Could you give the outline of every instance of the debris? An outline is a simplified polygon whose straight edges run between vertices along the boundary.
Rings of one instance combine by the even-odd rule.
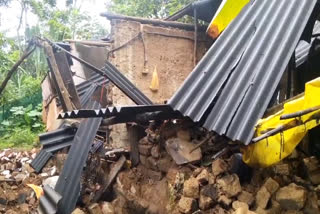
[[[238,196],[238,198],[237,196],[238,201],[243,202],[249,205],[250,206],[252,205],[255,200],[252,194],[248,192],[243,190]]]
[[[234,201],[232,204],[232,208],[235,210],[239,209],[237,208],[242,208],[243,207],[247,210],[249,210],[249,208],[248,204],[247,204],[243,202],[238,201]]]
[[[200,174],[197,175],[196,178],[198,180],[199,184],[203,185],[202,186],[208,183],[209,178],[209,174],[207,170],[208,169],[205,169],[201,170]]]
[[[186,197],[183,196],[179,201],[178,206],[179,207],[179,211],[185,214],[190,214],[196,210],[197,208],[197,203],[195,199]]]
[[[81,210],[82,209],[77,208],[70,214],[84,214],[86,213]]]
[[[29,186],[35,193],[37,198],[39,199],[44,193],[42,187],[32,184],[27,184],[27,186]]]
[[[118,173],[121,169],[125,163],[126,159],[124,156],[121,156],[120,158],[115,164],[110,172],[108,177],[103,186],[96,194],[94,200],[94,201],[98,201],[102,195],[112,183],[117,175]]]
[[[239,179],[237,175],[235,174],[231,174],[233,175],[227,175],[219,179],[217,179],[217,184],[220,189],[229,197],[233,197],[238,195],[241,191],[242,190],[241,187]]]
[[[316,193],[314,192],[309,192],[308,195],[307,200],[305,206],[303,210],[304,213],[309,214],[320,213],[320,211],[318,203],[318,197]]]
[[[213,175],[215,175],[216,176],[221,174],[222,173],[226,172],[228,168],[228,164],[223,160],[219,158],[215,160],[212,163],[212,171]]]
[[[284,175],[288,175],[286,176],[290,175],[290,169],[289,164],[279,164],[275,165],[275,173],[277,174]]]
[[[276,194],[276,201],[280,203],[281,207],[282,208],[288,210],[298,210],[303,208],[307,199],[307,192],[304,188],[293,183],[291,183],[291,184],[285,187],[279,189],[277,193]]]
[[[266,208],[271,196],[271,194],[270,194],[265,186],[262,186],[258,192],[257,193],[256,198],[256,202],[257,206],[263,209],[265,209]]]
[[[320,184],[320,172],[319,161],[314,157],[310,157],[308,158],[304,158],[303,160],[304,166],[305,166],[308,177],[311,182],[316,185],[319,184]]]
[[[110,202],[103,202],[101,206],[102,213],[105,214],[116,214],[113,206]]]
[[[274,180],[272,178],[268,178],[265,182],[263,186],[266,188],[271,195],[275,193],[279,188],[279,184]]]
[[[199,208],[202,210],[207,210],[213,206],[214,204],[214,202],[212,198],[206,195],[206,191],[205,189],[201,189],[200,193],[199,202]]]
[[[88,209],[90,213],[91,214],[103,214],[101,209],[99,205],[100,204],[95,203],[91,205],[88,207]]]
[[[167,151],[178,165],[189,163],[197,162],[201,160],[202,156],[200,147],[197,149],[191,153],[190,153],[194,146],[192,143],[182,140],[178,138],[172,138],[166,141],[166,149]]]
[[[183,191],[183,195],[187,197],[194,198],[199,198],[199,188],[200,190],[198,180],[195,178],[192,177],[190,178],[184,182]]]

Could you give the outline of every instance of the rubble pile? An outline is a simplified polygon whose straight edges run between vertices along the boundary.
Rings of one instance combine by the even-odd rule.
[[[0,152],[0,213],[34,213],[38,205],[38,200],[35,193],[32,189],[28,184],[38,185],[42,185],[43,180],[48,177],[55,175],[57,172],[56,167],[49,167],[50,164],[44,169],[42,173],[38,175],[34,173],[34,169],[29,165],[36,155],[37,149],[34,149],[30,151],[19,151],[7,149]]]
[[[146,136],[139,140],[138,148],[140,163],[133,167],[128,149],[114,148],[112,159],[106,156],[111,154],[110,149],[106,144],[107,152],[100,152],[90,154],[83,172],[81,190],[78,205],[72,214],[80,214],[84,213],[97,214],[163,213],[186,214],[197,213],[242,214],[305,213],[309,214],[320,213],[319,207],[320,185],[320,168],[318,159],[297,151],[280,163],[265,169],[251,169],[242,162],[238,146],[231,143],[220,137],[213,136],[204,130],[187,121],[176,121],[159,124],[152,124],[146,130]],[[0,153],[0,212],[7,213],[35,213],[39,202],[35,192],[28,184],[42,186],[48,183],[53,189],[67,155],[63,153],[58,153],[39,174],[36,174],[29,164],[36,154],[36,149],[28,152],[23,151],[5,150]],[[96,201],[96,195],[103,189],[105,178],[110,179],[110,173],[114,175],[109,186]],[[116,171],[112,171],[123,157],[124,161]]]
[[[139,141],[138,147],[140,162],[136,167],[130,167],[129,163],[118,175],[112,189],[108,191],[109,198],[93,204],[81,209],[85,212],[92,213],[187,213],[234,213],[238,214],[253,213],[261,214],[274,213],[320,213],[318,196],[320,192],[319,180],[320,172],[318,161],[315,157],[308,157],[303,153],[295,151],[291,156],[275,166],[265,169],[251,169],[242,162],[234,146],[226,141],[214,137],[206,143],[199,146],[209,134],[200,128],[194,126],[187,122],[183,123],[167,123],[155,128],[150,128],[146,130],[147,135]],[[221,145],[222,141],[227,152],[221,153]],[[219,158],[211,159],[217,157],[216,152],[221,154]],[[73,213],[80,213],[78,208]],[[198,151],[192,149],[196,147]]]

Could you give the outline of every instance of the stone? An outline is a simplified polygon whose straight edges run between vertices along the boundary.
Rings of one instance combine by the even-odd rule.
[[[205,189],[201,189],[200,193],[199,202],[199,208],[202,210],[206,210],[210,208],[211,208],[214,203],[213,199],[210,197],[206,195],[206,191]]]
[[[209,177],[209,173],[208,173],[207,169],[203,169],[200,173],[201,174],[198,174],[196,178],[198,181],[200,185],[206,185],[208,182]]]
[[[308,174],[309,180],[310,180],[312,184],[316,185],[320,184],[320,170],[315,170],[317,171],[309,172]]]
[[[28,176],[22,173],[17,174],[14,178],[16,181],[20,182],[24,180],[24,179]]]
[[[175,167],[170,167],[166,175],[166,178],[169,184],[173,185],[174,184],[177,177],[178,175],[179,177],[180,171]]]
[[[190,178],[186,181],[184,182],[183,193],[184,196],[192,198],[199,198],[199,184],[197,179],[192,177]]]
[[[169,170],[172,164],[172,160],[171,159],[167,157],[162,157],[164,158],[159,159],[157,162],[158,169],[162,172],[167,173]]]
[[[158,171],[158,166],[157,166],[158,164],[156,160],[151,156],[149,156],[146,161],[146,167],[153,170]]]
[[[264,209],[266,208],[271,196],[271,195],[265,186],[262,186],[258,192],[257,193],[256,198],[256,202],[257,206]]]
[[[237,209],[231,214],[256,214],[258,213],[249,210],[244,207],[241,207]]]
[[[103,202],[101,205],[101,209],[103,214],[115,214],[115,211],[113,206],[112,203],[108,202]]]
[[[212,171],[213,175],[215,175],[216,176],[221,174],[227,171],[228,169],[228,164],[223,160],[219,158],[214,161],[213,160],[212,167]]]
[[[290,168],[289,164],[285,164],[285,163],[283,164],[279,164],[275,165],[275,168],[274,169],[276,174],[282,175],[286,175],[286,176],[290,175]]]
[[[217,179],[217,184],[220,189],[229,197],[233,197],[239,194],[240,193],[242,189],[241,188],[240,182],[238,176],[235,174],[231,174],[233,175],[227,175],[219,179]]]
[[[193,170],[192,175],[194,177],[196,177],[202,172],[203,168],[195,168],[197,169]]]
[[[269,192],[271,195],[275,193],[279,188],[279,184],[274,180],[272,178],[268,178],[263,185]]]
[[[138,147],[139,153],[142,155],[146,156],[150,156],[151,154],[151,150],[153,146],[152,144],[148,144],[144,145],[143,144],[139,144]]]
[[[220,195],[219,197],[218,195],[218,200],[217,200],[219,204],[224,205],[222,206],[227,207],[231,205],[232,201],[233,200],[224,195]]]
[[[281,214],[305,214],[303,212],[296,210],[288,210],[281,212]]]
[[[301,186],[299,186],[293,183],[291,183],[291,184],[285,187],[279,189],[277,193],[276,194],[276,201],[279,202],[280,205],[282,209],[289,210],[298,210],[303,208],[305,204],[307,197],[307,191]]]
[[[308,157],[303,159],[304,166],[308,172],[311,172],[316,170],[319,169],[319,162],[317,158],[313,156],[312,157]]]
[[[202,194],[205,196],[209,197],[213,199],[213,201],[217,201],[219,194],[216,187],[214,186],[216,185],[207,185],[203,187],[202,186],[201,193]]]
[[[306,170],[309,180],[315,185],[316,185],[320,184],[320,173],[319,162],[317,158],[315,157],[308,157],[303,159],[304,166]]]
[[[157,146],[153,146],[151,150],[151,153],[152,157],[158,159],[160,156],[160,149],[159,145],[155,145]]]
[[[197,203],[195,199],[182,196],[178,203],[178,208],[180,212],[186,214],[190,214],[197,209]]]
[[[279,203],[275,201],[272,201],[271,203],[271,207],[268,209],[264,209],[260,207],[256,207],[258,208],[254,211],[258,214],[280,214],[281,212],[281,208]]]
[[[92,204],[88,207],[88,209],[90,213],[91,214],[103,214],[101,209],[99,205],[100,204],[94,203]]]
[[[52,176],[54,177],[49,177],[43,180],[42,185],[43,183],[43,187],[44,186],[48,185],[49,186],[53,189],[54,189],[59,178],[59,176]]]
[[[297,159],[299,156],[299,154],[295,148],[290,155],[289,154],[288,159]]]
[[[24,203],[20,205],[19,205],[21,213],[29,213],[29,208],[28,204]]]
[[[177,137],[181,139],[181,140],[190,141],[191,141],[191,136],[189,131],[187,130],[179,130],[177,133]]]
[[[70,214],[85,214],[85,212],[78,208],[77,208]]]
[[[145,166],[147,166],[147,157],[143,155],[140,154],[139,157],[140,163]]]
[[[314,192],[309,192],[308,195],[305,207],[304,206],[303,212],[306,214],[311,214],[320,213],[318,202],[318,198],[316,193]]]
[[[248,204],[247,204],[243,202],[238,201],[234,201],[232,204],[232,208],[235,210],[238,210],[236,209],[243,207],[247,209],[245,210],[249,210],[249,208]]]
[[[238,198],[237,196],[238,201],[243,202],[249,205],[250,206],[252,205],[255,199],[254,198],[253,194],[250,193],[246,191],[242,191],[238,196]]]
[[[34,171],[34,169],[29,165],[31,164],[26,164],[28,163],[22,165],[22,172],[24,172],[33,173]]]
[[[13,210],[10,209],[5,212],[7,214],[19,214]]]
[[[146,172],[146,174],[148,178],[153,180],[156,181],[160,181],[163,177],[162,173],[158,171],[150,170],[152,169],[147,169]]]
[[[61,171],[64,165],[64,161],[66,160],[67,156],[67,154],[62,153],[58,153],[55,157],[55,164],[54,164],[57,168],[58,172],[62,172]]]
[[[20,204],[24,204],[26,202],[27,194],[25,193],[20,193],[18,196],[17,203]]]
[[[220,205],[215,206],[213,209],[209,209],[211,210],[207,213],[214,214],[230,214],[227,210],[223,209]]]
[[[0,205],[6,205],[7,204],[7,200],[4,198],[0,197]]]

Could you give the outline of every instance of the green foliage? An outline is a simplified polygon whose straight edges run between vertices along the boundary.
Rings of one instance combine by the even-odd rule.
[[[98,21],[90,16],[86,12],[81,12],[79,8],[73,7],[73,1],[66,1],[67,9],[60,10],[52,5],[52,3],[48,3],[47,1],[35,0],[31,0],[30,5],[32,12],[38,16],[41,28],[41,30],[38,35],[47,37],[55,41],[61,41],[65,39],[80,39],[84,40],[104,37],[107,33],[105,27],[98,23]]]
[[[193,2],[193,0],[134,0],[136,1],[128,0],[112,0],[111,9],[111,11],[122,14],[131,16],[135,16],[151,18],[163,18],[168,16],[172,14],[186,5],[191,2]]]
[[[0,131],[0,149],[4,148],[13,147],[19,147],[21,148],[32,147],[37,140],[37,134],[44,131],[44,126],[41,120],[41,105],[37,105],[34,109],[32,105],[26,107],[20,106],[12,107],[10,111],[12,112],[12,116],[6,120],[1,122]]]

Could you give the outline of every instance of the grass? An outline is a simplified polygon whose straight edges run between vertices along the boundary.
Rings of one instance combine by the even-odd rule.
[[[38,134],[33,132],[29,129],[25,129],[17,128],[11,132],[0,137],[0,150],[2,150],[8,148],[26,149],[27,150],[33,148],[39,143]]]

